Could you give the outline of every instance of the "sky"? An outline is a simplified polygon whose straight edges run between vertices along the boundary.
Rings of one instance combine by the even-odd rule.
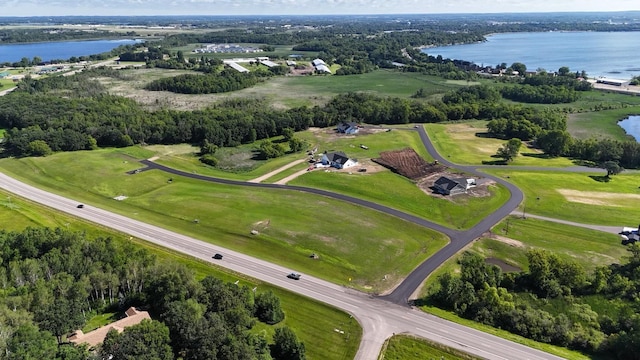
[[[286,15],[363,14],[407,14],[532,12],[599,11],[619,11],[640,10],[640,0],[536,0],[406,0],[402,1],[386,0],[171,0],[1,0],[0,16],[23,16],[106,15],[110,16],[123,15]]]

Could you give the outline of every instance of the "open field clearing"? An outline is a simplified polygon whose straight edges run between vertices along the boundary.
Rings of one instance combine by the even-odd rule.
[[[133,238],[132,242],[157,256],[160,261],[183,264],[196,273],[198,280],[210,275],[232,282],[240,280],[239,285],[245,285],[263,291],[272,290],[279,297],[286,316],[283,324],[291,327],[305,344],[307,358],[321,360],[327,359],[344,360],[353,358],[359,345],[362,330],[356,320],[349,315],[321,303],[237,274],[226,272],[212,264],[202,262]],[[58,227],[72,231],[85,232],[89,238],[102,237],[110,237],[119,241],[130,241],[128,235],[106,229],[16,197],[9,193],[0,190],[0,220],[5,231],[20,231],[27,227]],[[97,315],[90,319],[88,328],[94,328],[108,322],[109,314]],[[272,335],[275,327],[259,323],[253,330],[264,331],[269,339]],[[335,332],[336,325],[350,337]]]
[[[603,176],[599,174],[577,173],[510,171],[506,169],[491,169],[487,171],[502,177],[507,177],[525,193],[525,203],[524,208],[526,212],[580,223],[616,226],[635,226],[639,220],[637,206],[638,198],[640,191],[637,173],[622,173],[612,177],[609,182],[600,181]]]
[[[83,153],[61,153],[45,158],[4,159],[0,162],[5,172],[37,186],[140,220],[296,269],[341,284],[373,292],[381,292],[391,287],[416,266],[448,242],[443,235],[377,212],[334,200],[293,191],[224,186],[190,179],[172,177],[159,171],[151,171],[130,175],[126,173],[140,167],[135,158],[121,150],[107,149]],[[128,196],[124,201],[112,199],[120,195]],[[319,254],[319,260],[310,259],[310,253]],[[258,231],[260,235],[251,235],[252,230]]]
[[[466,121],[457,123],[437,124],[425,124],[424,126],[438,152],[451,161],[458,164],[479,164],[498,160],[492,157],[506,141],[498,139],[486,137],[486,121]],[[574,165],[568,158],[546,158],[543,151],[529,147],[524,142],[519,154],[510,164],[524,166],[539,166],[562,167]]]
[[[124,80],[100,78],[100,80],[107,88],[110,94],[131,98],[150,108],[168,108],[184,110],[191,110],[203,108],[224,99],[241,98],[252,98],[267,99],[274,107],[283,108],[318,105],[323,104],[338,94],[359,91],[368,92],[381,96],[394,96],[406,98],[414,94],[418,89],[423,88],[429,96],[436,97],[445,92],[464,86],[457,83],[450,84],[441,78],[413,73],[404,73],[393,70],[377,70],[371,73],[347,76],[294,76],[274,77],[253,87],[229,93],[219,94],[191,95],[149,91],[142,89],[146,84],[155,79],[193,72],[183,70],[155,69],[122,70],[131,78]]]
[[[387,340],[382,355],[381,360],[397,360],[420,359],[458,359],[471,360],[480,359],[459,351],[451,349],[439,344],[431,342],[425,339],[418,338],[408,335],[396,335]]]

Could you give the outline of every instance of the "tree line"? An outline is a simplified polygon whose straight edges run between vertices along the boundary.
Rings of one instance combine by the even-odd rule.
[[[640,319],[633,304],[640,288],[640,283],[637,274],[640,264],[640,247],[635,244],[629,247],[630,255],[625,263],[598,267],[590,275],[577,263],[571,260],[565,260],[554,254],[543,250],[528,250],[528,271],[503,273],[499,267],[486,263],[483,257],[475,253],[465,252],[459,260],[461,269],[459,275],[448,273],[439,276],[436,287],[423,301],[452,311],[462,317],[503,329],[534,340],[579,350],[591,354],[613,355],[618,359],[639,359]],[[600,314],[590,307],[587,300],[590,296],[619,301],[617,311]],[[543,304],[555,304],[550,307]]]
[[[145,90],[156,91],[168,91],[176,93],[191,94],[200,94],[219,93],[235,91],[250,87],[254,85],[273,74],[267,70],[261,70],[242,73],[232,69],[224,69],[218,73],[207,74],[203,75],[191,74],[184,74],[172,77],[158,79],[151,82],[145,86]]]
[[[270,291],[255,292],[247,287],[225,282],[210,276],[197,281],[192,272],[183,266],[158,262],[155,257],[129,243],[101,237],[90,239],[84,234],[60,229],[40,228],[28,228],[18,232],[0,232],[0,359],[49,359],[88,360],[109,358],[120,359],[265,359],[305,359],[305,348],[292,330],[286,326],[277,328],[273,343],[269,343],[264,336],[251,330],[258,321],[271,325],[281,322],[285,315],[281,308],[279,299]],[[88,347],[67,342],[66,336],[85,325],[91,316],[105,312],[122,311],[132,305],[150,311],[152,319],[126,329],[121,334],[114,330],[109,332],[102,346],[90,352]]]

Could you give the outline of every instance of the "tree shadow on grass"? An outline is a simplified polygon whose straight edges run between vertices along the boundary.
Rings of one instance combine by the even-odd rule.
[[[605,183],[610,181],[611,180],[609,176],[605,175],[591,175],[588,177],[598,182],[603,182]]]
[[[507,161],[503,159],[496,155],[491,155],[492,158],[496,160],[483,160],[482,163],[484,165],[507,165],[508,163]]]
[[[519,153],[524,157],[530,157],[540,159],[550,159],[554,157],[552,157],[546,154],[542,153]]]

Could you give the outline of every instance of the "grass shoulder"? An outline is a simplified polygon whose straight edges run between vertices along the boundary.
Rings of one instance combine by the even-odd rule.
[[[470,355],[461,351],[438,344],[425,339],[403,334],[404,335],[396,335],[388,339],[385,344],[379,360],[400,360],[423,359],[451,359],[474,360],[479,360],[480,358]]]

